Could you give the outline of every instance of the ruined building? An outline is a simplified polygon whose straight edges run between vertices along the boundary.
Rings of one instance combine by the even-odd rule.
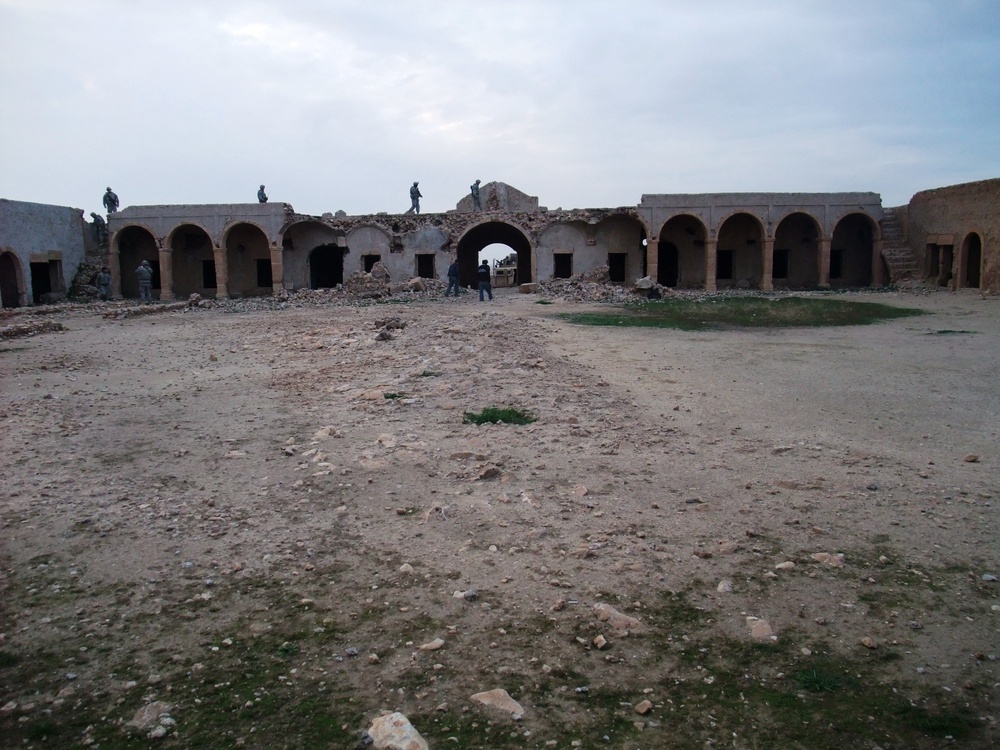
[[[468,194],[450,211],[438,214],[302,215],[283,203],[131,206],[109,217],[107,259],[114,278],[115,295],[138,297],[134,269],[145,259],[154,267],[153,292],[165,301],[194,294],[218,297],[250,296],[303,288],[331,288],[380,261],[394,279],[443,277],[453,255],[458,258],[462,284],[473,285],[480,250],[493,243],[508,245],[516,256],[515,284],[566,277],[607,266],[612,282],[628,283],[648,275],[664,286],[691,289],[786,289],[860,287],[926,278],[951,288],[973,287],[1000,293],[1000,178],[917,193],[907,206],[885,210],[877,193],[739,193],[643,195],[637,206],[559,210],[541,208],[537,199],[499,181],[480,186],[483,211],[474,210]],[[81,219],[78,210],[5,201],[0,204],[0,279],[5,307],[37,301],[42,263],[63,262],[62,274],[71,273],[75,255],[84,249],[68,239]],[[5,213],[20,206],[34,207],[34,221],[41,221],[41,235],[28,240],[26,224],[8,221]],[[48,210],[78,212],[65,238],[54,236]]]

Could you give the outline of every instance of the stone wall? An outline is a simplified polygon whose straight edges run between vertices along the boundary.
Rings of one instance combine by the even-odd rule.
[[[907,226],[906,236],[910,245],[925,261],[924,274],[954,288],[976,287],[994,294],[1000,293],[1000,179],[991,179],[919,192],[913,196],[906,210]],[[944,268],[930,261],[935,257],[944,267],[949,265],[945,259],[950,259],[950,267]],[[977,244],[979,258],[976,264]]]
[[[0,292],[4,308],[39,303],[42,288],[56,297],[65,294],[86,254],[90,227],[84,219],[82,210],[76,208],[0,199]]]

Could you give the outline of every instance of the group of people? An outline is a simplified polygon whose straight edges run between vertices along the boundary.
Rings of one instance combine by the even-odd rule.
[[[483,260],[477,269],[478,288],[480,301],[484,301],[484,295],[488,295],[490,301],[493,300],[492,286],[491,282],[492,274],[487,260]],[[461,291],[459,265],[457,260],[453,260],[448,270],[448,286],[445,292],[446,297],[451,296],[452,291],[454,291],[454,296],[458,297]]]

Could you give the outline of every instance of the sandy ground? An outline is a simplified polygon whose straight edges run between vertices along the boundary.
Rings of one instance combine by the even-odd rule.
[[[765,619],[778,642],[860,660],[891,652],[879,675],[923,694],[965,701],[982,726],[966,746],[995,741],[1000,671],[1000,545],[997,541],[1000,461],[1000,301],[962,292],[852,296],[927,309],[930,315],[853,328],[707,332],[579,327],[555,317],[580,304],[537,305],[534,296],[501,293],[491,305],[467,298],[361,308],[329,307],[240,314],[197,309],[112,322],[85,310],[58,318],[69,330],[0,343],[2,485],[0,489],[0,649],[14,665],[0,669],[0,723],[23,748],[40,716],[67,723],[59,747],[108,746],[137,709],[158,699],[172,706],[162,746],[189,748],[202,684],[244,662],[226,655],[246,640],[274,638],[302,660],[269,680],[288,694],[349,688],[351,709],[342,730],[355,737],[383,710],[480,716],[470,694],[501,687],[521,702],[526,714],[511,733],[526,747],[630,747],[668,747],[669,706],[657,702],[659,680],[679,669],[661,650],[688,637],[668,609],[682,595],[717,638],[752,642],[749,617]],[[581,685],[628,692],[621,711],[647,697],[657,706],[629,738],[616,735],[571,701]],[[528,426],[462,424],[465,411],[513,405],[538,417]],[[254,738],[252,722],[233,718],[216,746],[310,747]],[[593,606],[603,602],[641,622],[619,630],[597,618]],[[376,341],[376,321],[394,316],[406,323],[387,341]],[[689,746],[705,746],[713,730],[706,719]],[[844,554],[843,568],[815,560],[815,553]],[[493,717],[482,725],[506,732],[512,722]],[[417,648],[436,637],[445,642],[436,652]],[[760,678],[781,680],[786,663]]]

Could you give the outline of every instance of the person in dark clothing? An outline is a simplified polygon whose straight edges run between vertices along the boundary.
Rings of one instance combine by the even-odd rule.
[[[459,282],[459,267],[456,259],[449,266],[447,275],[448,279],[448,286],[445,293],[446,298],[452,290],[453,288],[455,297],[459,296],[461,289]]]
[[[490,300],[492,301],[493,297],[491,285],[491,272],[488,263],[485,259],[478,268],[478,281],[479,297],[480,301],[484,301],[484,291],[488,294]]]

